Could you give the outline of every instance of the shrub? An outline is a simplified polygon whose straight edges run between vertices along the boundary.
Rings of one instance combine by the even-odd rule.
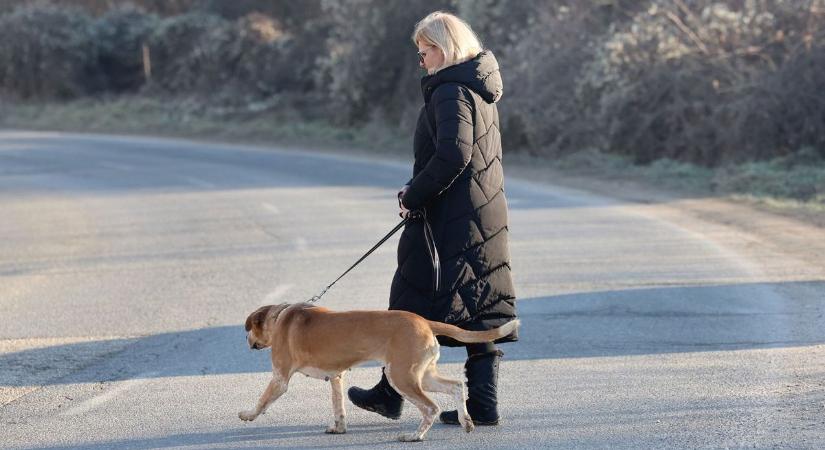
[[[449,5],[448,1],[432,2],[417,0],[389,4],[380,0],[328,0],[323,3],[325,13],[331,21],[326,55],[320,59],[317,85],[323,86],[331,104],[332,118],[343,124],[361,123],[378,118],[397,123],[404,111],[422,104],[418,80],[423,73],[417,66],[416,48],[410,40],[416,22],[432,11]]]
[[[196,12],[163,19],[149,38],[150,59],[152,68],[152,82],[156,87],[166,91],[178,93],[197,92],[201,93],[213,91],[223,86],[231,80],[231,73],[225,65],[232,61],[226,59],[226,49],[232,46],[234,37],[232,31],[231,23],[215,15]]]
[[[99,48],[98,63],[101,71],[105,77],[107,88],[116,92],[133,91],[143,85],[145,81],[143,58],[143,45],[147,43],[150,34],[159,22],[157,16],[145,13],[141,10],[131,6],[126,6],[107,11],[96,23],[95,32]]]
[[[78,97],[99,90],[101,77],[97,67],[98,50],[94,30],[94,22],[89,16],[74,8],[43,4],[35,4],[16,8],[13,12],[0,16],[0,71],[0,90],[9,95],[30,99],[67,98]]]
[[[625,29],[611,34],[591,64],[579,90],[595,94],[596,112],[594,120],[605,133],[605,140],[610,150],[633,156],[638,163],[646,163],[664,157],[711,166],[724,163],[769,158],[789,153],[804,145],[822,145],[825,93],[820,89],[825,61],[819,40],[812,38],[822,31],[821,18],[811,2],[726,1],[694,0],[689,2],[654,0],[648,10],[637,13]]]
[[[595,43],[603,39],[613,26],[619,25],[644,2],[633,0],[615,0],[608,2],[525,0],[502,2],[495,0],[473,0],[460,3],[459,14],[466,18],[482,38],[484,44],[495,52],[500,63],[504,82],[504,96],[500,104],[504,145],[511,150],[525,148],[536,154],[569,154],[588,147],[601,146],[598,124],[593,121],[586,99],[577,95],[576,89],[585,68],[593,58],[596,51]]]
[[[307,35],[297,39],[277,20],[264,14],[252,13],[232,22],[215,15],[197,12],[163,19],[150,38],[150,47],[153,85],[158,90],[180,94],[206,95],[212,101],[236,103],[254,101],[288,91],[306,92],[314,87],[313,68],[322,40],[309,41],[318,34],[317,27],[307,26]]]

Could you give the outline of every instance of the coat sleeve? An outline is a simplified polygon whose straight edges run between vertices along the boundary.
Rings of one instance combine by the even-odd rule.
[[[462,172],[468,164],[472,156],[474,133],[472,100],[468,91],[457,84],[445,84],[438,87],[434,92],[431,99],[434,105],[435,117],[436,149],[433,155],[421,171],[412,180],[409,188],[402,201],[405,207],[412,210],[421,208],[447,189]]]

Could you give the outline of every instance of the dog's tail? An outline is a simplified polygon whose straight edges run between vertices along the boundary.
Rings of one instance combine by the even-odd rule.
[[[462,329],[453,325],[439,322],[428,321],[430,328],[435,335],[441,335],[449,337],[464,343],[476,343],[491,342],[508,335],[518,328],[520,324],[520,320],[513,320],[497,328],[483,331],[471,331]]]

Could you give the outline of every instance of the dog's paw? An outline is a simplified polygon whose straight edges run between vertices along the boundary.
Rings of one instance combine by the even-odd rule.
[[[254,411],[241,411],[238,415],[241,420],[246,421],[254,421],[257,416]]]
[[[342,434],[346,433],[346,427],[347,429],[346,420],[346,415],[340,415],[338,420],[334,420],[334,423],[324,431],[328,434]]]
[[[464,419],[463,427],[465,432],[469,433],[473,431],[475,427],[473,422],[470,416],[465,416],[465,421]]]
[[[346,432],[346,427],[335,425],[337,426],[332,426],[328,427],[325,431],[326,434],[345,434]]]
[[[398,440],[402,442],[421,442],[422,438],[416,433],[405,433],[400,435],[399,434]]]

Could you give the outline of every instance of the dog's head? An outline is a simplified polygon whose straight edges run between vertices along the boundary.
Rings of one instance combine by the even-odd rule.
[[[276,320],[282,311],[289,306],[288,302],[277,305],[262,306],[248,316],[245,323],[245,328],[247,332],[247,340],[251,349],[263,349],[273,346],[271,341]]]

